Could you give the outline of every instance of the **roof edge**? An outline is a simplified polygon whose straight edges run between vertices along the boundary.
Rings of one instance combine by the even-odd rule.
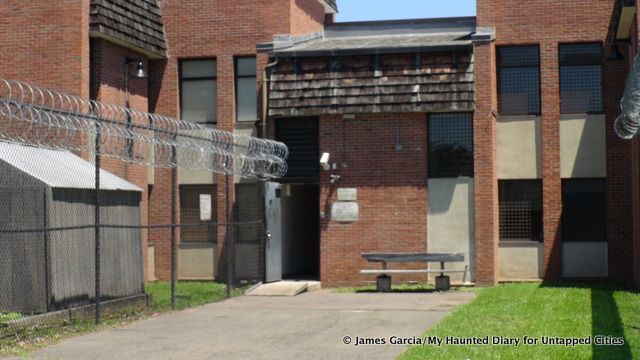
[[[355,49],[333,50],[321,50],[299,51],[288,51],[286,50],[273,52],[271,55],[275,58],[302,57],[337,56],[364,55],[398,54],[413,53],[425,53],[458,50],[472,50],[474,44],[470,43],[464,44],[457,44],[426,46],[411,46],[392,48],[363,48]]]
[[[124,47],[142,54],[146,56],[150,59],[156,60],[161,59],[167,59],[167,55],[166,51],[152,51],[146,48],[142,47],[120,38],[115,36],[112,36],[98,30],[93,30],[89,32],[89,38],[95,38],[100,39],[111,42],[117,45]]]
[[[390,20],[377,20],[357,21],[335,22],[331,24],[326,25],[327,28],[334,27],[344,26],[363,25],[374,25],[413,24],[423,24],[443,22],[468,21],[476,21],[476,16],[467,16],[465,17],[447,17],[425,18],[398,19]]]

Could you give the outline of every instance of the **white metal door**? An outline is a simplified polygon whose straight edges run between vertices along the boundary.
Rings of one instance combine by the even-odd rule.
[[[280,193],[281,185],[277,183],[270,182],[265,184],[265,196],[267,236],[265,249],[266,263],[265,283],[274,282],[282,280],[282,228],[281,205]]]

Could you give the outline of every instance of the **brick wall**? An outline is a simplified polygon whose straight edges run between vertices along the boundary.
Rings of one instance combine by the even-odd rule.
[[[322,25],[325,21],[325,12],[324,7],[318,0],[291,0],[290,33],[296,35],[321,31],[323,27]]]
[[[603,42],[609,38],[610,23],[614,12],[614,1],[608,0],[583,1],[577,0],[558,1],[547,0],[520,2],[515,6],[509,6],[505,0],[478,0],[477,5],[478,26],[494,26],[497,30],[495,45],[530,44],[539,44],[541,59],[542,127],[541,131],[542,139],[544,235],[544,272],[547,279],[558,278],[561,274],[561,235],[560,221],[562,206],[559,155],[559,124],[560,118],[558,44],[570,42]],[[618,114],[617,99],[620,95],[624,81],[624,71],[625,62],[604,62],[604,88],[607,135],[607,170],[609,265],[610,278],[624,281],[631,273],[631,218],[630,149],[630,143],[618,139],[612,132],[613,123]],[[482,212],[483,208],[479,204],[476,212]],[[609,52],[609,47],[605,47],[605,52]],[[484,105],[477,103],[479,108]]]
[[[320,179],[320,210],[325,214],[321,222],[321,279],[324,286],[337,286],[372,281],[375,277],[358,275],[362,268],[379,268],[361,259],[361,252],[390,251],[427,251],[427,116],[423,113],[406,113],[402,114],[361,114],[354,119],[343,119],[339,116],[322,116],[319,122],[320,152],[330,152],[332,162],[337,162],[338,171],[322,171]],[[353,223],[340,223],[329,221],[331,202],[337,200],[336,191],[338,187],[357,187],[360,212],[360,220]],[[330,185],[330,173],[342,176],[337,184]],[[397,149],[398,139],[403,149]],[[414,276],[411,280],[421,280]]]
[[[0,53],[1,77],[19,80],[84,97],[89,96],[89,43],[88,38],[89,0],[47,1],[6,0],[0,7],[0,28],[2,49]]]
[[[125,58],[141,59],[148,70],[147,60],[143,55],[115,44],[99,39],[91,39],[91,98],[101,102],[123,106],[128,106],[133,110],[148,112],[148,79],[140,79],[130,78],[135,68],[135,64],[129,64],[129,104],[126,103],[125,80]],[[141,195],[141,222],[143,226],[147,225],[148,213],[148,196],[147,192],[148,172],[146,167],[138,165],[127,164],[116,159],[104,157],[100,160],[102,168],[136,185],[145,191]],[[145,276],[147,280],[147,269],[146,262],[148,230],[144,228],[141,232]],[[148,124],[140,123],[135,125],[145,126]]]
[[[217,62],[217,108],[218,128],[228,130],[235,129],[235,99],[234,56],[256,55],[256,43],[269,42],[275,34],[301,33],[319,31],[324,20],[324,13],[320,16],[320,6],[316,0],[260,0],[256,1],[196,0],[189,1],[163,0],[161,5],[169,51],[169,60],[155,62],[151,66],[152,73],[151,92],[152,112],[179,118],[178,60],[192,58],[215,58]],[[166,196],[170,191],[170,173],[165,170],[156,170],[154,188],[150,197],[150,217],[154,223],[170,217],[170,197]],[[158,229],[150,234],[150,240],[156,244],[156,274],[160,277],[167,273],[169,264],[162,243],[168,243],[170,232]],[[226,215],[225,176],[218,176],[217,181],[218,194],[216,207],[219,221],[224,221]],[[217,276],[223,278],[226,266],[224,254],[225,227],[218,227]],[[266,54],[258,54],[257,59],[257,75],[258,85],[262,80],[262,70],[268,61]],[[234,187],[231,186],[230,199],[234,200]]]

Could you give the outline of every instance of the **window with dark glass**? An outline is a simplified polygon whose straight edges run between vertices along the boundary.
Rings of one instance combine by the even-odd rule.
[[[237,121],[257,121],[257,93],[256,70],[256,57],[238,57],[235,65],[236,73],[236,117]]]
[[[216,92],[217,90],[217,73],[216,60],[212,59],[200,59],[196,60],[181,60],[180,65],[180,101],[181,117],[183,120],[207,124],[216,124],[217,120],[216,114],[217,102]]]
[[[606,241],[606,206],[605,183],[605,179],[564,179],[562,182],[562,200],[563,204],[562,219],[562,235],[563,241],[583,242],[598,241]]]
[[[497,47],[499,91],[499,107],[501,115],[539,115],[541,111],[540,90],[540,58],[538,46],[505,46],[507,47]]]
[[[586,113],[603,113],[603,94],[602,77],[603,55],[602,44],[562,44],[559,48],[561,113],[565,114]]]
[[[500,241],[509,242],[536,241],[542,241],[542,184],[541,180],[499,180],[498,184],[499,190],[499,227]]]
[[[428,122],[428,175],[432,178],[443,178],[472,177],[474,172],[473,159],[473,138],[472,117],[472,113],[444,113],[440,114],[430,114]]]

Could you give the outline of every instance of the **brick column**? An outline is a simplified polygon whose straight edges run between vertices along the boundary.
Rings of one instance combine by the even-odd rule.
[[[543,223],[543,271],[545,280],[558,280],[561,276],[562,251],[561,226],[562,200],[561,185],[560,150],[559,128],[560,124],[558,42],[553,42],[540,43],[540,66],[541,100],[542,112],[541,117],[542,171]]]
[[[234,131],[236,114],[235,99],[234,59],[233,53],[217,56],[217,128],[226,131]],[[216,278],[221,281],[225,281],[227,274],[227,253],[228,247],[226,241],[227,230],[226,225],[228,219],[226,218],[227,210],[226,193],[225,191],[226,179],[225,175],[217,175],[217,219],[220,224],[225,224],[217,228],[217,243],[215,251],[216,255]],[[229,194],[231,207],[230,211],[232,211],[235,200],[235,195],[234,176],[230,178],[230,185]]]
[[[496,154],[496,122],[492,112],[497,106],[496,96],[497,92],[495,71],[496,67],[495,54],[495,47],[493,42],[479,42],[474,45],[475,87],[476,107],[474,117],[474,162],[475,166],[474,183],[475,223],[475,242],[476,262],[475,281],[478,286],[491,286],[497,284],[499,279],[498,254],[499,229],[498,218],[498,200]]]
[[[608,247],[609,279],[619,283],[630,284],[633,278],[634,244],[634,223],[638,220],[634,217],[633,188],[638,179],[634,177],[633,150],[634,146],[632,141],[620,139],[614,132],[613,124],[620,112],[619,103],[620,97],[623,93],[628,69],[628,62],[619,60],[620,61],[604,61],[604,83],[606,126],[606,145],[607,179],[606,183],[607,205],[607,235]],[[626,46],[619,46],[620,51],[628,58]],[[610,46],[605,46],[605,51],[610,49]]]

